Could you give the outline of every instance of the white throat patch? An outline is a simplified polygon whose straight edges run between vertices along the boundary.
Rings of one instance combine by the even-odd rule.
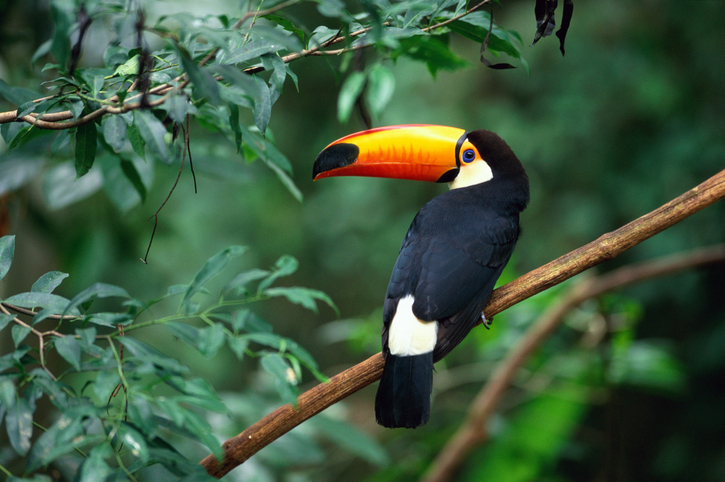
[[[489,165],[483,160],[478,159],[468,164],[462,165],[456,178],[452,181],[448,183],[450,189],[454,189],[466,187],[485,182],[490,180],[494,177],[492,171]]]
[[[419,319],[414,315],[412,310],[414,298],[411,294],[399,300],[395,314],[389,328],[388,341],[388,347],[391,354],[404,356],[419,355],[433,351],[437,341],[437,331],[438,323],[434,321],[427,322]]]

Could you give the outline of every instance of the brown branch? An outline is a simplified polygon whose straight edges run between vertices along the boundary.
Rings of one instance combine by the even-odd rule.
[[[441,482],[454,479],[456,471],[474,449],[488,440],[489,436],[486,426],[495,409],[520,368],[536,348],[559,327],[569,312],[588,299],[595,298],[607,292],[644,280],[713,263],[725,261],[725,243],[685,253],[680,253],[655,260],[623,267],[609,273],[586,279],[578,283],[556,304],[549,307],[530,328],[504,360],[500,362],[488,381],[472,403],[465,421],[437,456],[422,480],[426,482]]]
[[[657,209],[618,229],[533,271],[494,291],[485,311],[488,318],[519,302],[568,279],[602,262],[615,257],[630,248],[679,222],[689,216],[725,197],[725,169],[706,181]],[[379,353],[365,361],[337,375],[327,384],[320,384],[300,396],[297,410],[288,404],[279,408],[238,435],[224,443],[224,460],[219,464],[213,456],[208,456],[201,463],[211,475],[220,478],[274,440],[306,420],[358,390],[379,379],[382,373],[383,359]]]

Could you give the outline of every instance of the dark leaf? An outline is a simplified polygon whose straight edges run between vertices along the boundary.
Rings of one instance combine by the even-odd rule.
[[[239,116],[239,108],[235,103],[229,102],[229,108],[230,112],[229,119],[231,128],[234,135],[235,143],[237,150],[238,155],[241,151],[242,147],[242,134],[240,129]]]
[[[560,29],[556,32],[556,36],[560,39],[560,50],[563,56],[565,53],[565,40],[570,24],[573,13],[573,0],[564,0],[564,5],[563,10],[562,21]]]
[[[537,24],[537,28],[534,39],[531,46],[535,45],[542,36],[544,37],[551,35],[555,27],[555,19],[554,15],[557,4],[557,0],[536,0],[535,7],[535,15]]]
[[[93,164],[95,159],[97,146],[97,131],[95,123],[91,121],[79,126],[76,131],[75,138],[75,163],[76,177],[79,178],[83,176],[89,171]]]

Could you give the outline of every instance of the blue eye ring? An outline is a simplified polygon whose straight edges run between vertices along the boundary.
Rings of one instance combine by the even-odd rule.
[[[462,160],[467,163],[471,162],[475,159],[476,155],[474,150],[472,149],[468,149],[463,152],[462,156]]]

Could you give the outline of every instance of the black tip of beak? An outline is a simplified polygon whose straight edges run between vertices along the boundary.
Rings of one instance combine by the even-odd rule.
[[[359,153],[359,147],[353,144],[347,143],[338,143],[330,146],[322,151],[317,157],[313,166],[313,179],[322,173],[333,169],[347,166],[353,163],[357,160]]]

